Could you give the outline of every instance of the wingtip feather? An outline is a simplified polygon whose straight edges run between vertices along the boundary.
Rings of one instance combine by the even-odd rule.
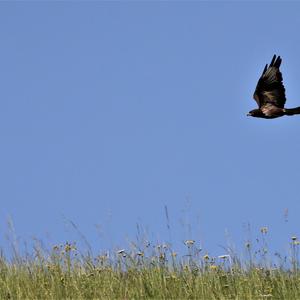
[[[276,58],[276,57],[275,53],[271,61],[270,66],[271,68],[273,66]]]
[[[268,64],[266,64],[262,73],[262,75],[265,74],[265,73],[268,68]]]
[[[275,67],[279,68],[281,64],[282,60],[280,56],[278,56],[277,59],[274,64]]]

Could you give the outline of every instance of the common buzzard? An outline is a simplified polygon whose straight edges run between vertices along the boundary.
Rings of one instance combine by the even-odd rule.
[[[288,109],[284,107],[286,100],[285,93],[285,89],[282,80],[282,75],[279,69],[281,64],[282,60],[279,56],[274,55],[269,66],[267,64],[264,69],[262,74],[257,84],[253,97],[257,104],[259,108],[250,111],[247,116],[270,119],[280,117],[286,115],[288,116],[296,114],[300,114],[300,107]]]

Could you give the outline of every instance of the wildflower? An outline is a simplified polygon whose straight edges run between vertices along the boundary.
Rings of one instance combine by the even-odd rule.
[[[205,260],[209,260],[209,258],[210,258],[208,254],[207,254],[203,256],[204,261]]]
[[[187,240],[183,243],[187,246],[192,246],[195,242],[195,240]]]
[[[66,252],[67,252],[71,251],[71,244],[68,243],[68,241],[65,245],[65,249],[64,247],[65,251]]]
[[[261,227],[260,231],[261,231],[262,234],[267,234],[268,230],[268,227]]]
[[[210,270],[215,271],[217,270],[217,266],[215,265],[211,265],[210,268]]]
[[[160,253],[159,256],[159,260],[161,261],[165,261],[165,257],[166,258],[164,253]]]
[[[76,246],[71,244],[72,243],[66,242],[64,249],[66,253],[67,253],[73,250],[76,250]]]
[[[172,257],[176,257],[177,255],[177,253],[175,252],[173,252],[171,253]]]

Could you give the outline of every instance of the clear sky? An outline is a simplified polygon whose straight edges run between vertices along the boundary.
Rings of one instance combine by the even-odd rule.
[[[7,218],[12,217],[17,235],[26,240],[36,237],[54,243],[79,238],[66,220],[73,220],[95,249],[126,246],[127,239],[135,239],[137,223],[143,227],[150,239],[157,241],[171,240],[179,245],[184,239],[194,239],[209,251],[223,252],[219,246],[226,244],[225,230],[228,232],[237,245],[247,238],[246,224],[250,223],[255,237],[261,226],[269,226],[271,243],[278,248],[286,246],[292,233],[300,236],[299,219],[300,201],[300,116],[266,120],[246,117],[246,113],[257,106],[251,96],[265,64],[270,62],[274,53],[283,57],[282,69],[287,95],[287,107],[300,106],[300,3],[288,2],[76,2],[61,2],[0,2],[0,9],[0,152],[0,218],[0,241],[4,248]],[[171,229],[169,234],[166,224],[164,206],[168,207]],[[286,223],[285,209],[289,209]]]

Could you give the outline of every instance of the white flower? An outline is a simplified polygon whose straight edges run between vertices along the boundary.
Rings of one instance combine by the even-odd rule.
[[[195,242],[195,240],[187,240],[183,243],[187,246],[190,246],[194,244]]]

